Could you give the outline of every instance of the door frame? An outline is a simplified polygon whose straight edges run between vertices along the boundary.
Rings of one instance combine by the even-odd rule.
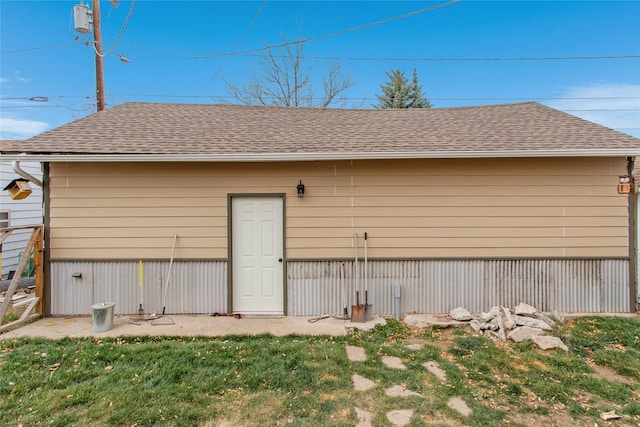
[[[282,277],[283,295],[283,315],[288,315],[287,273],[286,222],[286,193],[227,193],[227,200],[228,243],[227,270],[227,312],[233,313],[233,199],[240,198],[267,198],[280,199],[282,202],[282,242],[283,251],[282,255],[283,261]]]

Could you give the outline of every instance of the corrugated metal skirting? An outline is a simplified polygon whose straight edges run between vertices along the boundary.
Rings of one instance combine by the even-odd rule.
[[[375,314],[394,315],[393,285],[399,284],[402,290],[401,313],[445,313],[455,307],[462,306],[473,312],[485,311],[495,305],[512,306],[524,301],[544,311],[582,312],[627,312],[631,310],[628,260],[423,260],[385,261],[373,260],[368,262],[367,277],[368,297]],[[143,262],[143,286],[139,287],[139,264],[135,261],[111,262],[51,262],[52,314],[63,315],[90,314],[92,303],[114,301],[116,314],[136,313],[141,302],[146,313],[161,312],[169,262]],[[344,308],[355,304],[355,266],[353,261],[289,261],[287,265],[287,315],[342,315]],[[167,313],[185,313],[204,314],[227,311],[227,263],[223,261],[176,261],[174,265],[166,303]],[[361,300],[364,304],[365,275],[364,265],[359,262]]]
[[[369,299],[375,314],[394,315],[393,284],[400,284],[402,289],[401,314],[413,312],[424,313],[445,313],[458,306],[462,306],[473,312],[485,311],[496,305],[512,307],[523,301],[545,311],[580,312],[630,312],[629,260],[582,260],[430,260],[408,261],[369,261],[368,266],[368,281]],[[288,314],[295,315],[341,314],[345,305],[350,310],[355,301],[355,270],[353,262],[328,261],[318,262],[297,261],[288,263]],[[364,293],[364,269],[362,261],[359,265],[361,294]]]
[[[139,261],[115,261],[113,262],[51,262],[51,312],[55,315],[68,315],[91,314],[91,305],[100,302],[116,302],[114,309],[116,314],[130,314],[137,313],[141,303],[146,313],[162,313],[162,302],[166,290],[169,261],[143,261],[143,285],[139,286]],[[166,313],[181,313],[208,314],[214,312],[225,312],[227,305],[227,263],[223,261],[174,261],[166,301]],[[78,273],[82,277],[72,277]]]

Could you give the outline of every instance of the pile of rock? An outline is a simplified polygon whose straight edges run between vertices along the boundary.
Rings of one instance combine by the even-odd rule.
[[[516,342],[521,342],[531,338],[540,348],[546,349],[551,348],[560,348],[568,352],[567,347],[559,338],[545,335],[546,331],[550,331],[556,326],[556,322],[532,306],[525,303],[521,303],[512,310],[501,306],[494,306],[488,311],[475,315],[460,306],[450,311],[449,315],[454,321],[467,322],[477,334],[487,336],[500,341],[505,342],[509,339]]]

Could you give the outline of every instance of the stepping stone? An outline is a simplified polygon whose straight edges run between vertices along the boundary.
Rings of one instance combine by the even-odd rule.
[[[372,425],[373,413],[359,408],[358,407],[354,407],[358,420],[358,424],[357,422],[356,427],[371,427]]]
[[[417,396],[421,396],[419,393],[411,391],[400,385],[395,385],[385,390],[385,394],[390,397],[402,397]]]
[[[472,411],[464,401],[459,397],[453,397],[447,403],[448,407],[456,411],[461,415],[467,417],[471,415]]]
[[[366,391],[376,387],[376,383],[364,377],[357,374],[353,374],[352,376],[352,380],[354,385],[354,389],[357,391]]]
[[[414,413],[414,410],[406,409],[404,410],[393,410],[386,413],[386,416],[389,422],[395,426],[400,427],[405,426],[409,424]]]
[[[362,362],[366,361],[366,354],[364,349],[360,347],[354,346],[346,345],[346,350],[348,359],[351,361],[355,361]]]
[[[423,349],[424,345],[422,344],[409,344],[404,346],[406,347],[406,348],[413,351],[418,351]]]
[[[400,358],[393,356],[383,356],[382,359],[383,364],[384,364],[388,367],[394,369],[404,370],[408,369],[406,367]]]
[[[446,382],[447,380],[446,372],[441,369],[437,363],[438,362],[432,361],[427,362],[423,363],[423,367],[424,367],[432,373],[438,379],[442,382]]]

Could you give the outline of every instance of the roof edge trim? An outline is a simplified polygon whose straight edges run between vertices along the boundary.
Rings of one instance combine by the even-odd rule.
[[[334,153],[268,153],[236,154],[37,154],[33,153],[7,154],[2,154],[2,160],[9,161],[62,162],[269,162],[341,160],[381,160],[404,159],[471,158],[571,157],[631,157],[640,156],[640,148],[623,149],[564,150],[513,150],[491,151],[445,151],[423,152],[374,152],[368,153],[356,152]]]

